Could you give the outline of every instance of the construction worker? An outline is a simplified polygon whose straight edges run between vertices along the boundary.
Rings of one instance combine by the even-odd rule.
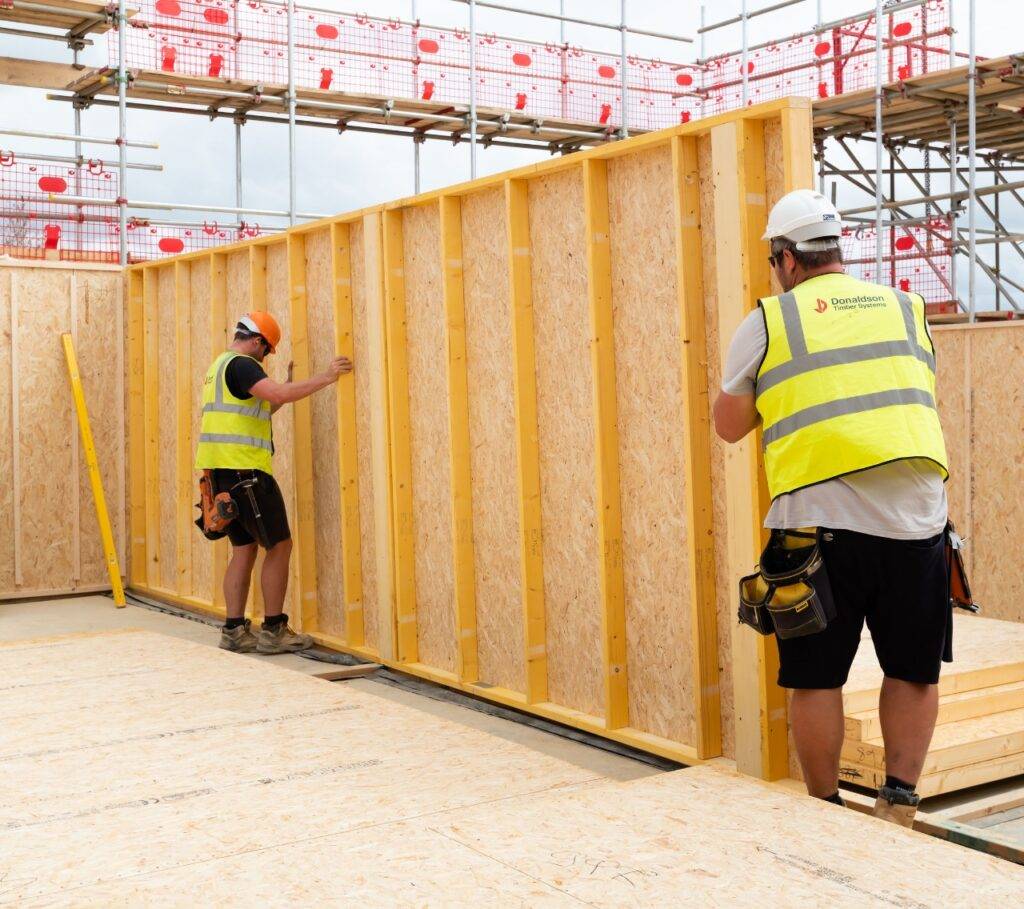
[[[202,400],[202,424],[195,464],[196,470],[212,470],[213,494],[228,492],[237,505],[239,515],[226,527],[233,551],[222,582],[227,610],[219,647],[232,651],[270,654],[302,650],[312,646],[310,635],[293,633],[283,610],[292,544],[283,496],[272,474],[273,443],[271,417],[282,405],[303,399],[333,384],[353,367],[346,357],[335,357],[323,373],[301,381],[292,381],[292,366],[288,367],[288,381],[282,384],[268,377],[261,364],[266,356],[275,352],[282,332],[273,316],[265,312],[250,312],[238,320],[232,344],[214,360],[205,377]],[[265,617],[258,635],[253,634],[244,613],[259,544],[266,549],[261,578]]]
[[[771,244],[769,261],[784,293],[758,301],[731,341],[713,414],[718,435],[735,443],[760,425],[767,480],[772,502],[764,527],[780,530],[816,529],[837,615],[821,631],[779,641],[779,685],[792,690],[791,727],[809,794],[839,804],[838,773],[845,728],[842,693],[866,620],[884,676],[879,705],[888,774],[874,813],[910,827],[919,799],[915,791],[936,722],[940,663],[951,660],[951,616],[945,556],[947,458],[935,400],[934,349],[926,323],[923,297],[855,279],[844,272],[840,247],[841,219],[836,207],[819,192],[801,189],[785,196],[772,208],[764,236]]]

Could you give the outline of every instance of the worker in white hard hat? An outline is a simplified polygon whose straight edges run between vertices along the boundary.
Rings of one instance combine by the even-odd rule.
[[[725,441],[736,442],[760,425],[765,467],[772,503],[765,522],[772,539],[761,559],[760,585],[741,586],[741,615],[765,594],[763,614],[779,617],[761,633],[776,632],[780,658],[779,685],[792,689],[791,726],[809,794],[840,804],[838,781],[844,724],[842,692],[866,621],[885,677],[879,700],[887,773],[875,813],[909,827],[919,799],[915,791],[935,725],[940,664],[951,659],[951,619],[945,558],[947,458],[935,400],[935,359],[922,296],[858,280],[844,272],[841,248],[842,222],[836,207],[819,192],[800,189],[783,197],[771,210],[763,240],[770,241],[770,264],[783,293],[760,300],[731,341],[713,414],[717,432]],[[767,594],[766,562],[793,567],[800,561],[791,550],[806,551],[809,586],[780,587]],[[785,602],[816,607],[786,612]]]

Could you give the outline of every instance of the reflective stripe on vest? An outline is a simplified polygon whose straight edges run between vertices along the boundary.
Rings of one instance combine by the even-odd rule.
[[[760,301],[768,334],[768,346],[755,383],[756,404],[764,425],[765,465],[772,497],[853,472],[904,458],[925,458],[934,461],[945,476],[946,455],[935,402],[935,359],[926,325],[923,301],[917,304],[908,294],[858,281],[841,273],[814,277],[781,296]]]
[[[226,370],[229,363],[239,354],[227,350],[216,359],[208,371],[203,394],[202,423],[196,458],[196,468],[257,469],[269,474],[273,471],[271,457],[273,450],[270,403],[255,398],[241,399],[235,397],[227,387]]]

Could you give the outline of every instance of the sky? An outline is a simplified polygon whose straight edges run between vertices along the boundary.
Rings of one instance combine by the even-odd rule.
[[[319,213],[341,212],[413,193],[413,144],[407,140],[300,127],[297,131],[298,210]],[[160,143],[160,150],[132,150],[129,159],[164,164],[162,173],[129,171],[129,198],[220,205],[234,205],[234,130],[229,120],[210,121],[194,116],[129,111],[129,137]],[[257,208],[287,209],[287,130],[278,125],[249,124],[243,128],[244,205]],[[46,100],[44,91],[0,86],[0,125],[71,133],[71,105]],[[1019,19],[1021,0],[977,0],[977,53],[991,57],[1024,50],[1020,29],[1006,25]],[[700,3],[664,0],[628,0],[628,23],[635,27],[694,36],[700,21]],[[426,190],[469,179],[469,148],[428,141],[421,149],[422,188]],[[477,30],[557,42],[559,25],[553,21],[480,8]],[[748,25],[752,43],[805,30],[814,24],[818,0],[806,0],[798,5],[757,18]],[[373,15],[411,18],[412,0],[310,0],[310,5],[342,11],[363,11]],[[0,35],[0,55],[69,62],[70,54],[61,44]],[[493,173],[547,158],[546,150],[490,149],[478,152],[479,174]],[[417,14],[423,23],[466,27],[469,7],[453,0],[417,0]],[[665,60],[692,61],[697,55],[697,46],[633,35],[629,51]],[[569,23],[566,40],[591,49],[618,52],[618,33]],[[620,0],[565,0],[566,14],[610,22],[618,21]],[[83,112],[83,134],[116,136],[116,109],[94,108]],[[27,152],[72,154],[70,144],[0,136],[0,146]],[[825,21],[872,8],[872,0],[819,0]],[[731,50],[741,45],[738,25],[709,34],[708,53]],[[968,0],[951,0],[959,50],[967,50]],[[740,0],[720,0],[708,4],[708,21],[726,19],[740,10]],[[105,36],[81,55],[87,65],[105,65],[107,52]],[[557,13],[558,0],[503,0],[504,4]],[[749,0],[750,9],[771,5],[773,0]],[[841,204],[864,204],[861,198],[840,198]],[[192,219],[194,214],[156,215]],[[86,153],[95,155],[102,150],[94,145]],[[903,195],[918,194],[908,186]]]

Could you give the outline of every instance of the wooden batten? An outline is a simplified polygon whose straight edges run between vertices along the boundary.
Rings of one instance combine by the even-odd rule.
[[[160,565],[160,522],[162,518],[158,485],[160,433],[157,384],[158,370],[158,343],[157,324],[160,314],[158,310],[158,269],[150,265],[142,270],[143,282],[143,331],[145,360],[143,365],[145,493],[147,552],[147,577],[149,586],[157,586],[161,584]]]
[[[208,259],[210,295],[210,310],[209,331],[211,342],[211,359],[227,347],[229,341],[227,307],[227,262],[224,254],[214,252],[210,254]],[[212,603],[215,608],[221,610],[226,609],[222,582],[228,559],[230,543],[226,538],[213,542],[212,565]]]
[[[193,491],[192,472],[193,449],[191,419],[191,412],[194,390],[191,380],[191,347],[189,333],[191,318],[191,280],[188,263],[176,262],[173,266],[175,301],[174,318],[175,322],[176,388],[176,438],[176,549],[177,583],[174,590],[186,596],[192,589],[191,554],[190,542],[194,529],[191,525]]]
[[[127,273],[128,339],[128,401],[129,497],[130,507],[129,534],[130,538],[129,581],[131,586],[144,587],[147,583],[147,519],[145,470],[146,460],[145,427],[145,317],[143,288],[144,272],[136,270]]]

